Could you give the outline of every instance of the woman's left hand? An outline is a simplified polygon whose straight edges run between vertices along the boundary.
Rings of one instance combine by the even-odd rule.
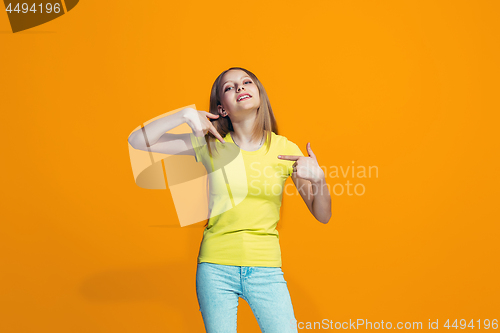
[[[278,158],[285,160],[296,161],[292,166],[293,168],[293,172],[297,177],[311,181],[311,183],[319,183],[325,180],[325,176],[323,171],[320,167],[318,163],[315,155],[312,150],[310,146],[310,142],[308,142],[306,147],[309,157],[304,156],[292,155],[279,155]]]

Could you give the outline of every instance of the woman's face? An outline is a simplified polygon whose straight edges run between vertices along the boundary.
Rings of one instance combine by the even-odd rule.
[[[222,78],[221,93],[220,99],[223,107],[219,106],[219,110],[222,116],[235,115],[239,112],[247,110],[257,110],[260,105],[260,97],[259,90],[257,86],[247,73],[241,70],[231,70],[226,72]],[[223,108],[227,114],[222,111]],[[248,95],[247,98],[243,96]]]

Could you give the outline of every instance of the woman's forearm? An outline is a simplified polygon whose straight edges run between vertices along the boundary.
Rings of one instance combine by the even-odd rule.
[[[330,192],[325,179],[323,179],[317,183],[313,182],[311,183],[312,187],[313,196],[312,208],[312,212],[316,219],[325,224],[328,223],[332,215],[331,210],[331,199]]]
[[[129,136],[128,141],[132,147],[137,148],[141,148],[149,147],[155,144],[163,134],[172,129],[186,122],[185,115],[188,109],[189,108],[185,108],[175,113],[156,120],[146,125],[142,128],[135,131]]]

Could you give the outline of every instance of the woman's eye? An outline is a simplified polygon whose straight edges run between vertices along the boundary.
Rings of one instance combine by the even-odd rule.
[[[223,91],[225,92],[229,90],[229,89],[233,87],[230,87],[232,86],[228,87]],[[251,81],[245,81],[244,83],[246,84],[247,83],[254,83]]]

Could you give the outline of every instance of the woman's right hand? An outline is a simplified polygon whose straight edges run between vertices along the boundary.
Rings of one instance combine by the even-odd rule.
[[[225,142],[221,135],[220,135],[207,117],[214,119],[218,119],[221,115],[215,115],[211,113],[204,111],[199,111],[192,108],[185,108],[184,111],[184,115],[187,123],[192,130],[195,136],[205,136],[209,130],[220,142],[225,143]]]

